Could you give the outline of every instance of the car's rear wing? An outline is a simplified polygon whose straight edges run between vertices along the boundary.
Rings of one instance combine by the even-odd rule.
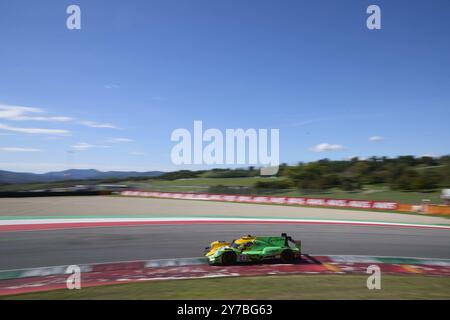
[[[290,235],[289,237],[286,233],[282,233],[281,236],[285,238],[285,246],[288,247],[289,245],[289,243],[291,243],[297,247],[299,249],[301,249],[301,241],[299,240],[294,240]]]

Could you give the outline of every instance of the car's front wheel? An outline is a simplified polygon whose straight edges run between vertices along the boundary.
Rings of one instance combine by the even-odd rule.
[[[236,263],[237,257],[235,252],[231,251],[225,251],[222,256],[222,264],[225,265],[232,265]]]
[[[281,252],[280,257],[282,263],[293,263],[295,260],[295,256],[293,251],[289,249],[286,249]]]

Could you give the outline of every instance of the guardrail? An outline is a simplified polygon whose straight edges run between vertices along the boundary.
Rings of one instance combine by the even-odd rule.
[[[321,206],[330,207],[357,208],[364,209],[387,210],[398,210],[399,206],[399,202],[385,201],[359,200],[345,199],[321,198],[297,197],[265,196],[253,196],[220,194],[198,193],[170,192],[156,192],[134,191],[123,191],[120,195],[127,196],[150,197],[157,198],[180,199],[194,200],[215,201],[246,203],[278,204],[297,205]]]

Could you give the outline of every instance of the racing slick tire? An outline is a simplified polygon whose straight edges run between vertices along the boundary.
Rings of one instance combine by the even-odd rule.
[[[282,251],[280,255],[280,259],[282,263],[287,263],[285,264],[293,263],[295,260],[295,256],[293,251],[288,249],[286,249]]]
[[[236,263],[237,259],[236,253],[232,251],[225,251],[222,256],[222,265],[232,265]]]

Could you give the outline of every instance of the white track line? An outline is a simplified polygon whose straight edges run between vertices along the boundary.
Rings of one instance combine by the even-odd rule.
[[[290,223],[333,224],[353,225],[376,226],[412,227],[415,228],[432,228],[437,229],[450,230],[450,225],[423,224],[405,223],[377,221],[345,220],[311,219],[307,219],[259,218],[233,218],[226,217],[220,218],[198,217],[179,217],[157,218],[142,218],[133,217],[129,218],[83,218],[33,219],[10,219],[0,220],[0,226],[27,225],[54,224],[56,225],[76,223],[106,223],[125,223],[129,222],[138,223],[140,222],[145,223],[149,222],[158,223],[184,222],[189,223],[203,222],[218,223],[224,222],[229,223],[235,222],[237,223],[241,222],[268,223],[272,222],[277,223]]]

